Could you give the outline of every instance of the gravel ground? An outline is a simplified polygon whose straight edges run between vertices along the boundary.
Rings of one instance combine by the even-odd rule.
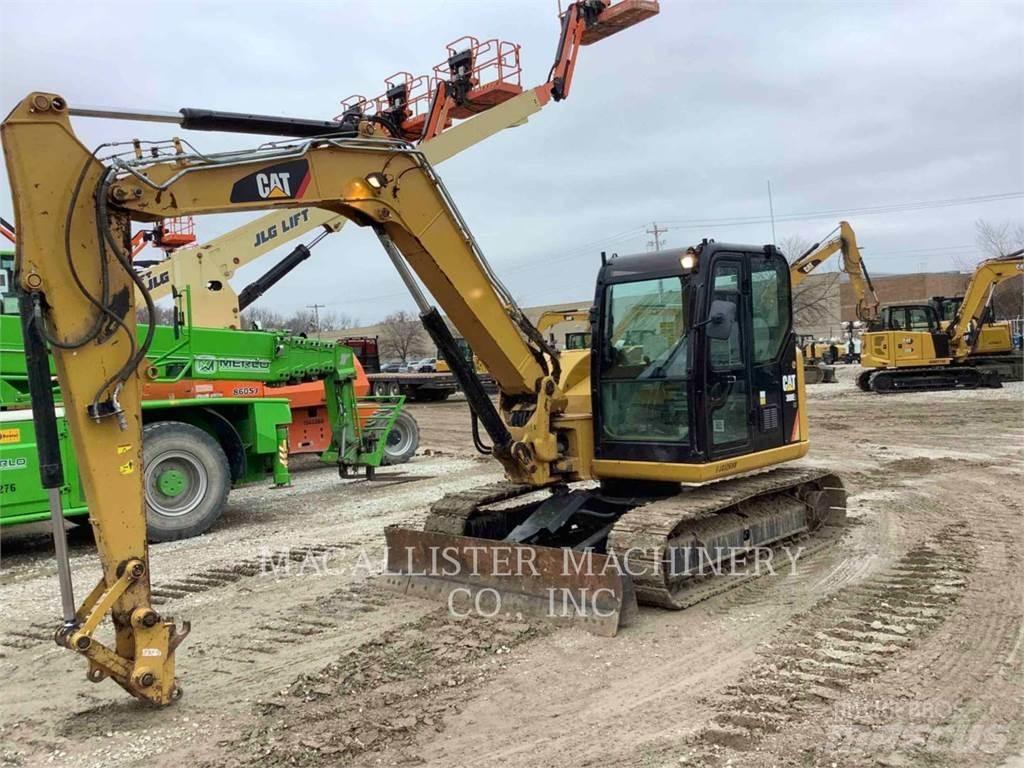
[[[422,431],[422,451],[390,482],[340,481],[331,469],[299,462],[292,489],[246,488],[233,493],[223,520],[202,538],[152,547],[153,586],[162,611],[193,622],[193,632],[178,651],[178,672],[187,695],[170,710],[137,705],[112,683],[89,684],[82,661],[50,641],[58,609],[56,580],[47,537],[38,533],[5,533],[0,573],[0,672],[6,685],[0,704],[0,765],[149,766],[407,765],[608,766],[997,766],[1018,764],[1022,747],[1022,637],[1024,594],[1021,578],[1024,446],[1024,383],[993,390],[877,396],[856,390],[853,369],[839,367],[840,383],[810,388],[812,453],[805,463],[840,473],[851,493],[848,528],[839,542],[803,560],[797,570],[751,581],[677,614],[644,607],[637,621],[612,640],[546,625],[454,619],[440,605],[384,592],[373,577],[380,570],[385,525],[420,524],[429,504],[444,494],[500,479],[496,463],[472,453],[467,406],[459,401],[412,407]],[[80,597],[99,571],[87,530],[72,532],[72,562]],[[293,555],[287,566],[265,572],[260,567],[285,550]]]

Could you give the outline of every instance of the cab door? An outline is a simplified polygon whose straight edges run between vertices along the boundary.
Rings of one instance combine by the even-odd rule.
[[[750,420],[749,311],[744,295],[747,278],[744,259],[726,254],[716,256],[711,266],[711,273],[705,305],[706,313],[715,301],[734,305],[734,320],[729,337],[724,339],[713,339],[704,334],[705,355],[707,363],[704,367],[704,387],[706,450],[708,460],[749,452],[751,443]]]
[[[767,249],[763,253],[752,254],[747,263],[750,278],[747,296],[749,302],[752,451],[758,452],[782,446],[795,439],[799,407],[797,385],[795,337],[792,332],[791,292],[788,263],[777,251]]]

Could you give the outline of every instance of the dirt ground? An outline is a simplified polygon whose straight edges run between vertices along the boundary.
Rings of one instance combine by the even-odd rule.
[[[806,463],[838,472],[850,490],[849,526],[837,543],[802,560],[795,571],[763,576],[679,613],[643,608],[637,621],[612,639],[540,624],[451,618],[443,605],[390,594],[376,583],[386,524],[420,524],[430,503],[445,493],[500,479],[497,464],[472,454],[465,403],[412,406],[422,430],[422,452],[391,482],[340,481],[334,471],[305,462],[290,489],[247,488],[232,493],[229,511],[212,532],[197,539],[152,547],[152,574],[160,611],[192,622],[192,632],[177,653],[184,698],[170,709],[140,706],[113,683],[89,684],[83,661],[50,640],[59,609],[56,576],[45,535],[5,534],[0,575],[0,765],[147,766],[435,765],[578,766],[1020,766],[1024,735],[1022,704],[1024,504],[1024,384],[986,391],[879,396],[860,392],[842,367],[840,384],[811,387],[812,452]],[[72,561],[79,598],[99,573],[87,531],[72,535]]]

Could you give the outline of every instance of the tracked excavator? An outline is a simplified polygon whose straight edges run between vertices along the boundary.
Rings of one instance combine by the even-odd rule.
[[[1000,387],[1005,379],[1020,380],[1024,375],[1024,356],[1009,343],[1009,324],[988,323],[993,290],[1005,280],[1024,275],[1024,249],[1013,253],[984,261],[978,265],[962,299],[955,303],[956,309],[952,320],[945,323],[937,310],[936,302],[914,305],[896,305],[885,307],[877,321],[862,337],[862,369],[856,384],[864,391],[887,393],[910,390],[971,389],[979,387]]]
[[[536,327],[542,334],[547,332],[553,327],[562,323],[590,323],[590,307],[568,307],[559,309],[547,310],[540,315],[536,323]],[[589,348],[591,336],[589,331],[570,331],[565,334],[563,349],[569,350]],[[551,341],[555,339],[552,334]]]
[[[854,230],[848,222],[840,221],[838,226],[822,241],[815,243],[791,263],[790,270],[791,285],[796,288],[823,263],[837,253],[841,254],[840,270],[848,276],[857,301],[855,312],[858,320],[866,324],[874,323],[878,318],[880,303],[861,255]],[[816,341],[812,339],[803,348],[805,381],[809,384],[835,381],[835,368],[823,360],[824,353],[831,345],[827,342]]]
[[[55,531],[64,618],[56,640],[87,657],[91,680],[111,678],[138,698],[165,705],[182,693],[174,674],[174,651],[188,631],[152,608],[141,477],[140,379],[151,332],[135,333],[135,290],[152,311],[151,297],[129,261],[130,221],[155,222],[168,217],[312,206],[330,211],[374,232],[420,309],[423,323],[457,376],[507,481],[447,496],[432,507],[424,530],[388,528],[388,583],[404,592],[436,596],[501,594],[505,610],[550,614],[551,596],[561,591],[573,606],[594,606],[567,617],[598,633],[613,634],[635,614],[637,602],[681,609],[730,582],[717,574],[727,561],[834,527],[844,516],[845,494],[840,479],[826,470],[780,467],[807,454],[809,446],[803,368],[793,335],[789,264],[774,247],[703,242],[692,248],[607,260],[597,274],[591,349],[560,353],[531,325],[494,272],[425,153],[400,140],[378,136],[370,122],[326,136],[309,136],[308,121],[241,115],[219,117],[220,129],[251,133],[256,125],[299,137],[227,153],[201,153],[176,142],[88,150],[76,137],[69,118],[77,111],[57,94],[36,92],[22,100],[0,127],[19,233],[16,264],[44,486],[57,489],[61,473],[44,342],[51,345],[94,529],[103,575],[81,605],[76,607],[63,533]],[[460,356],[439,306],[477,353],[500,388],[497,405],[485,394],[473,366]],[[508,575],[499,566],[511,551],[528,570]],[[96,632],[109,615],[115,642],[101,642]]]

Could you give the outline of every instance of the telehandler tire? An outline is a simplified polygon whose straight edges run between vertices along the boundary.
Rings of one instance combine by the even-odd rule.
[[[167,542],[196,536],[208,530],[222,515],[231,486],[231,474],[226,454],[216,439],[200,428],[182,422],[162,421],[145,425],[143,433],[143,473],[148,537],[150,542]]]
[[[382,462],[386,466],[392,466],[404,463],[410,460],[418,448],[419,442],[419,430],[417,422],[411,414],[403,410],[396,419],[387,439]]]

